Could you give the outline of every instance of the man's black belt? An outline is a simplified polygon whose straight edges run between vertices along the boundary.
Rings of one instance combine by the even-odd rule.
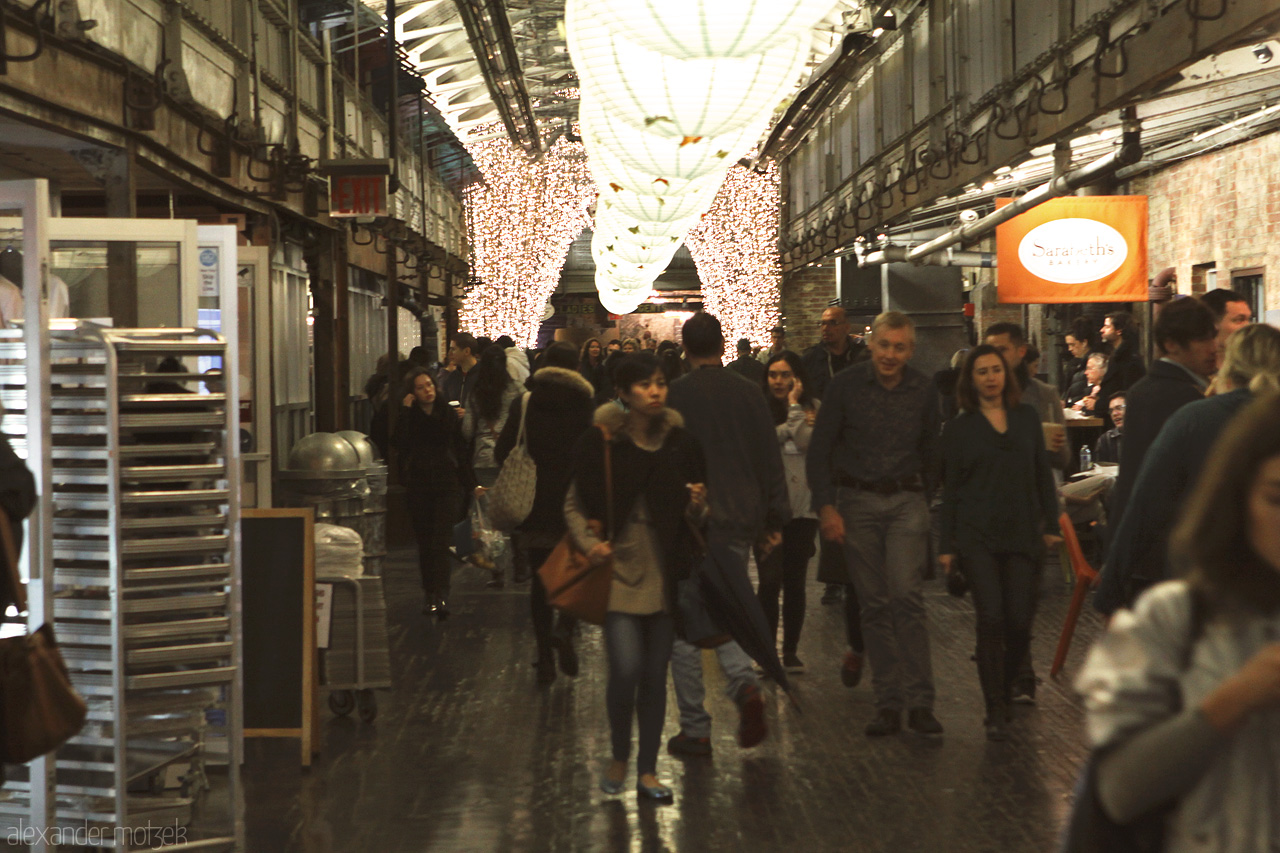
[[[882,495],[892,495],[902,491],[917,492],[924,492],[924,485],[919,477],[910,477],[901,479],[891,478],[884,478],[876,480],[865,480],[844,475],[837,475],[837,484],[842,487],[871,492]]]

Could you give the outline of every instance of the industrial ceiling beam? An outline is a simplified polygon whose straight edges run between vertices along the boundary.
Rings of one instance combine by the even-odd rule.
[[[454,0],[464,24],[478,64],[502,123],[513,143],[532,158],[543,154],[543,144],[533,111],[503,0]]]

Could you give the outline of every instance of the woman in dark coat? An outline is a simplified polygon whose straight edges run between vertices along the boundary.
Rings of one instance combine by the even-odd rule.
[[[536,664],[538,683],[549,683],[557,677],[553,650],[558,653],[560,670],[571,677],[578,673],[578,661],[573,645],[575,619],[562,614],[553,632],[553,610],[547,602],[546,590],[536,572],[565,533],[564,503],[569,484],[573,448],[582,434],[590,427],[594,408],[592,385],[575,371],[576,354],[572,344],[557,341],[542,354],[542,367],[531,375],[525,430],[526,447],[537,467],[534,502],[530,514],[516,529],[521,546],[527,550],[529,566],[535,570],[532,576],[530,602],[538,655]],[[515,447],[520,429],[522,399],[514,400],[494,454],[501,465]]]
[[[1044,548],[1062,541],[1052,532],[1057,529],[1058,501],[1039,416],[1030,405],[1020,404],[1018,390],[998,349],[985,344],[970,351],[962,370],[956,394],[961,412],[944,426],[941,443],[944,472],[939,564],[948,575],[959,564],[968,580],[977,616],[977,665],[986,708],[985,732],[989,740],[1005,740],[1010,690],[1029,645],[1040,574],[1039,565]]]
[[[439,621],[447,620],[451,563],[448,549],[454,523],[458,520],[461,490],[470,482],[469,468],[465,462],[466,450],[461,438],[458,417],[450,406],[445,405],[433,377],[425,368],[417,367],[409,373],[394,436],[395,445],[399,453],[402,481],[405,486],[410,517],[419,549],[419,564],[425,599],[424,614],[436,616]]]
[[[680,413],[666,407],[667,381],[653,353],[638,353],[622,357],[613,376],[625,410],[612,403],[598,408],[595,422],[609,434],[613,482],[612,507],[617,529],[607,529],[610,497],[605,486],[604,435],[601,429],[587,429],[575,449],[571,483],[564,509],[567,526],[576,543],[596,565],[612,558],[613,577],[604,632],[609,664],[607,696],[613,759],[599,785],[608,795],[622,793],[630,752],[633,717],[638,717],[639,739],[637,770],[639,797],[652,802],[672,803],[673,792],[656,778],[656,760],[666,708],[667,671],[675,633],[675,596],[678,581],[690,576],[694,549],[690,523],[701,523],[706,513],[705,463],[699,444],[684,428]]]
[[[604,369],[605,352],[603,346],[597,338],[589,338],[581,349],[578,371],[583,378],[590,383],[593,389],[593,396],[603,391],[606,380]]]

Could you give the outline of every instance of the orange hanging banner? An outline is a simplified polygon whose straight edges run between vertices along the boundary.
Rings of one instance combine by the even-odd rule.
[[[1034,304],[1147,301],[1148,295],[1148,268],[1147,245],[1148,199],[1144,196],[1088,196],[1051,199],[997,226],[998,296],[999,303]],[[1012,199],[997,199],[997,209],[1011,203]]]

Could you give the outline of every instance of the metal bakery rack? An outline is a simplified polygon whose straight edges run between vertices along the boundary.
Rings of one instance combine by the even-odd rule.
[[[169,851],[243,849],[239,783],[241,744],[238,546],[238,456],[230,443],[238,433],[238,410],[223,393],[200,393],[196,358],[214,355],[230,366],[224,340],[215,333],[194,329],[114,330],[82,322],[74,331],[51,331],[51,434],[47,440],[53,470],[53,623],[74,686],[89,703],[86,727],[57,752],[53,777],[56,825],[69,839],[90,838],[94,845],[118,850],[143,849],[163,842]],[[0,330],[0,396],[9,412],[2,425],[20,455],[25,456],[26,400],[22,333]],[[0,832],[23,822],[31,791],[15,767],[0,796]]]

